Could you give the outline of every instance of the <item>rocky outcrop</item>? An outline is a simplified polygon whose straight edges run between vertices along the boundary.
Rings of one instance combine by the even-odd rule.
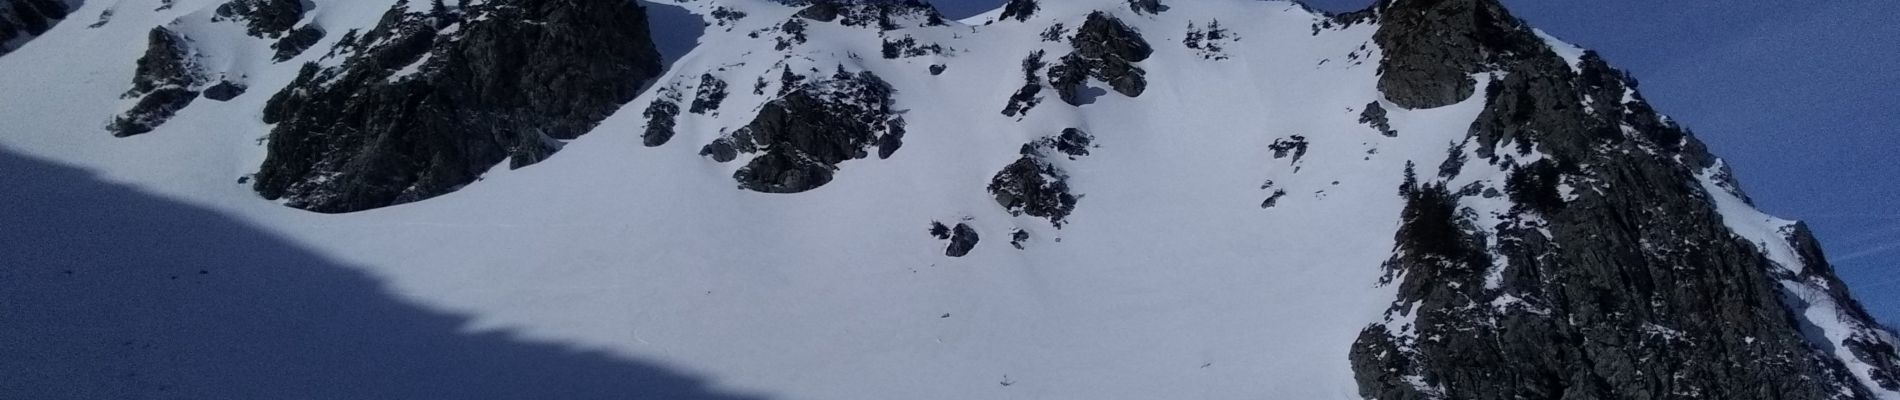
[[[998,204],[1013,215],[1027,215],[1048,220],[1059,229],[1077,204],[1078,196],[1072,194],[1067,182],[1068,174],[1054,163],[1055,157],[1066,156],[1070,161],[1088,155],[1093,143],[1093,137],[1080,129],[1068,128],[1058,136],[1045,138],[1023,145],[1020,150],[1020,158],[1004,168],[993,177],[988,189]]]
[[[1010,0],[1004,5],[1003,12],[998,16],[998,20],[1013,19],[1020,22],[1025,21],[1034,15],[1040,8],[1037,0]]]
[[[920,0],[804,0],[807,6],[796,13],[794,17],[824,22],[835,22],[845,26],[860,27],[875,27],[882,31],[887,31],[908,27],[946,25],[945,19],[935,7]]]
[[[1373,38],[1386,55],[1380,66],[1379,88],[1392,103],[1408,109],[1436,108],[1460,102],[1474,94],[1477,84],[1471,74],[1495,69],[1515,57],[1540,55],[1549,52],[1532,32],[1494,0],[1383,0],[1377,6],[1380,25]]]
[[[1397,1],[1388,3],[1386,20],[1420,18],[1457,34],[1427,40],[1390,57],[1381,85],[1390,100],[1410,108],[1447,104],[1461,96],[1459,78],[1477,68],[1496,68],[1503,77],[1486,85],[1487,103],[1466,141],[1452,149],[1451,159],[1472,152],[1474,167],[1448,160],[1437,178],[1420,182],[1411,171],[1401,193],[1406,203],[1385,281],[1399,292],[1384,321],[1365,328],[1349,353],[1363,397],[1375,399],[1613,399],[1642,398],[1779,399],[1873,399],[1834,347],[1868,349],[1852,358],[1892,377],[1894,351],[1835,277],[1798,224],[1786,242],[1803,250],[1801,265],[1786,265],[1767,258],[1763,244],[1743,239],[1727,227],[1698,176],[1717,164],[1695,138],[1651,109],[1633,89],[1635,82],[1589,54],[1578,71],[1547,48],[1532,49],[1500,8],[1490,1]],[[1839,308],[1846,329],[1869,341],[1830,343],[1800,311],[1817,301]],[[1508,169],[1502,178],[1483,178],[1454,193],[1445,186],[1464,172]],[[1465,201],[1501,187],[1511,202],[1507,209],[1488,209],[1483,201]],[[1832,291],[1801,293],[1812,286]]]
[[[324,32],[321,28],[312,24],[308,24],[292,31],[282,37],[271,45],[274,52],[273,60],[277,62],[287,61],[301,54],[323,38]]]
[[[168,120],[179,110],[187,106],[199,96],[198,86],[202,80],[186,39],[166,28],[160,27],[149,31],[147,51],[137,62],[132,87],[123,97],[136,100],[131,107],[112,120],[106,128],[116,137],[125,137],[149,132]]]
[[[232,0],[217,7],[214,20],[233,19],[245,21],[248,28],[247,32],[252,36],[263,38],[277,38],[289,31],[302,19],[305,11],[302,0]]]
[[[7,54],[29,39],[39,36],[67,17],[74,7],[69,8],[69,3],[61,0],[13,0],[0,4],[0,56]]]
[[[1039,75],[1046,63],[1042,60],[1046,53],[1041,49],[1027,56],[1022,62],[1022,66],[1025,82],[1023,86],[1010,97],[1002,114],[1011,117],[1026,116],[1029,111],[1038,105],[1042,100],[1040,94],[1043,88]]]
[[[1390,122],[1388,118],[1388,113],[1379,102],[1375,101],[1365,106],[1360,115],[1359,122],[1375,129],[1385,136],[1390,137],[1396,137],[1398,133],[1390,126]]]
[[[853,73],[840,70],[829,77],[786,85],[782,96],[767,103],[748,125],[702,148],[701,154],[720,162],[730,162],[742,154],[758,154],[747,165],[736,172],[734,177],[743,189],[767,193],[797,193],[817,188],[830,182],[840,163],[867,157],[869,147],[880,146],[880,156],[889,157],[901,143],[904,127],[902,120],[891,107],[894,93],[890,85],[869,71]]]
[[[1082,105],[1081,92],[1089,77],[1106,82],[1117,92],[1130,97],[1137,97],[1146,90],[1145,70],[1133,64],[1145,60],[1152,55],[1153,49],[1138,33],[1118,19],[1099,11],[1091,14],[1085,22],[1070,39],[1074,51],[1049,68],[1049,83],[1063,100],[1072,105]]]
[[[289,206],[322,212],[349,212],[415,201],[448,193],[474,181],[484,172],[506,159],[516,168],[538,162],[558,150],[560,141],[583,134],[636,95],[641,85],[662,70],[646,25],[645,10],[635,3],[601,0],[502,0],[455,8],[418,9],[406,1],[396,5],[370,31],[346,34],[326,58],[339,60],[332,68],[307,63],[295,81],[272,97],[265,107],[264,122],[277,124],[270,134],[268,155],[253,185],[264,198],[282,200]]]

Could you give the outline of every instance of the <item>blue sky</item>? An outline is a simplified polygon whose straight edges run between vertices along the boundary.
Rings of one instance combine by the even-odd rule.
[[[1900,324],[1900,162],[1900,51],[1900,26],[1890,20],[1900,13],[1900,0],[1828,0],[1811,2],[1602,0],[1594,1],[1503,0],[1517,15],[1551,34],[1600,52],[1616,66],[1629,70],[1641,81],[1644,95],[1665,112],[1695,131],[1717,154],[1727,159],[1758,205],[1777,216],[1805,220],[1813,227],[1840,273],[1868,309],[1889,325]],[[999,7],[1001,0],[933,0],[948,16],[961,17]],[[1371,0],[1309,0],[1321,9],[1346,10],[1364,8]]]

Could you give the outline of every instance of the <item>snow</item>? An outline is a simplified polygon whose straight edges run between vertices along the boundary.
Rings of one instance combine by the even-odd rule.
[[[1582,59],[1587,50],[1581,47],[1565,42],[1558,38],[1540,29],[1532,29],[1552,50],[1565,59],[1574,72],[1581,72]]]
[[[1736,193],[1720,184],[1716,177],[1722,166],[1718,164],[1698,174],[1698,181],[1717,207],[1725,225],[1738,236],[1759,247],[1772,262],[1785,269],[1785,274],[1778,274],[1784,303],[1802,325],[1808,340],[1821,350],[1831,352],[1844,363],[1849,371],[1880,400],[1900,399],[1900,391],[1882,390],[1873,377],[1872,367],[1853,353],[1843,342],[1850,339],[1882,341],[1890,344],[1896,341],[1889,332],[1866,321],[1851,318],[1828,292],[1825,281],[1801,278],[1802,271],[1807,267],[1789,240],[1794,222],[1769,216],[1750,205]]]
[[[683,113],[671,143],[654,149],[641,146],[642,110],[660,91],[650,90],[546,162],[521,170],[496,169],[464,190],[427,201],[343,215],[315,215],[261,200],[240,182],[263,159],[262,103],[349,30],[373,27],[390,0],[317,0],[309,18],[330,33],[296,61],[269,63],[267,42],[198,18],[218,0],[181,0],[172,10],[124,7],[101,29],[66,23],[0,62],[0,92],[41,94],[0,97],[0,160],[39,166],[0,193],[35,200],[0,216],[0,226],[29,226],[34,252],[0,253],[0,260],[44,267],[0,278],[0,303],[55,331],[34,333],[0,322],[0,337],[33,337],[39,348],[1,347],[69,367],[16,375],[18,365],[1,365],[0,392],[85,386],[97,398],[141,397],[162,387],[176,397],[465,398],[560,392],[584,399],[624,394],[631,382],[679,389],[683,399],[718,391],[790,399],[1131,398],[1359,398],[1345,354],[1361,328],[1386,321],[1393,288],[1377,286],[1402,206],[1396,191],[1408,160],[1431,172],[1483,107],[1481,98],[1433,110],[1390,109],[1393,139],[1357,123],[1356,108],[1379,99],[1374,66],[1331,61],[1370,41],[1373,25],[1311,33],[1318,16],[1288,1],[1177,1],[1162,15],[1134,15],[1121,0],[1050,1],[1028,22],[907,28],[901,33],[951,49],[940,55],[883,60],[877,31],[813,22],[807,42],[774,59],[774,28],[796,10],[761,0],[680,1],[698,14],[723,5],[749,14],[733,30],[712,29],[652,87],[690,87],[710,72],[733,88],[716,116]],[[846,161],[832,183],[804,194],[778,195],[738,191],[730,176],[745,160],[722,164],[697,156],[698,147],[742,126],[775,94],[780,69],[871,71],[894,85],[909,132],[894,158]],[[1052,94],[1020,121],[999,113],[1020,82],[1022,57],[1042,48],[1052,61],[1070,50],[1038,36],[1055,21],[1074,26],[1099,7],[1140,29],[1157,53],[1147,62],[1149,90],[1136,100],[1111,92],[1080,108],[1064,104]],[[197,101],[153,133],[115,140],[100,127],[117,110],[148,29],[180,19],[214,72],[246,77],[252,91],[229,102]],[[1061,161],[1082,200],[1061,230],[1038,218],[1005,214],[984,189],[992,175],[1016,158],[1019,145],[1073,127],[1093,133],[1099,146],[1077,162]],[[1191,19],[1252,22],[1225,26],[1246,40],[1227,45],[1228,60],[1207,60],[1179,44]],[[985,238],[968,257],[952,259],[925,230],[931,221],[965,220]],[[1269,143],[1299,134],[1312,143],[1299,168],[1272,156]],[[205,267],[215,282],[182,284],[147,269],[158,255],[190,275]],[[138,302],[99,304],[107,313],[71,313],[96,290],[138,294]],[[65,286],[56,268],[105,269],[94,286]],[[1260,209],[1265,179],[1288,193],[1273,210]],[[1026,251],[1006,245],[1014,228],[1031,232]],[[55,358],[62,349],[88,349],[91,358]],[[92,1],[75,15],[95,15],[110,4]],[[99,194],[64,196],[64,189],[94,187]],[[760,96],[749,90],[760,75],[771,83]],[[105,371],[144,375],[137,386]],[[1500,171],[1459,177],[1500,182]],[[940,77],[925,72],[933,63],[949,66]],[[1509,205],[1468,203],[1485,211]]]

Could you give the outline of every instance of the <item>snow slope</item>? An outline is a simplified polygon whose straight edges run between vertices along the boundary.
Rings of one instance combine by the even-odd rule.
[[[1429,111],[1387,106],[1396,138],[1357,122],[1362,107],[1381,98],[1376,85],[1378,50],[1367,24],[1313,31],[1324,16],[1284,1],[1190,1],[1157,15],[1135,14],[1118,0],[1048,2],[1028,23],[978,18],[891,31],[945,47],[943,54],[886,60],[878,30],[813,22],[808,43],[777,52],[771,30],[798,10],[763,0],[683,1],[682,7],[705,14],[720,5],[749,14],[730,26],[716,25],[653,86],[691,95],[702,73],[714,73],[734,88],[715,115],[681,114],[678,136],[660,148],[641,146],[642,108],[663,91],[651,90],[549,160],[522,170],[499,169],[459,192],[422,202],[342,215],[313,214],[261,200],[239,181],[263,159],[262,103],[349,27],[368,28],[390,6],[388,0],[315,0],[311,17],[333,33],[295,61],[270,63],[268,41],[244,36],[240,27],[203,18],[216,0],[180,0],[168,11],[129,1],[88,1],[75,19],[113,11],[108,25],[63,24],[0,61],[0,149],[89,171],[99,179],[233,218],[376,280],[387,295],[431,311],[467,317],[456,330],[646,362],[704,377],[720,389],[788,399],[1131,398],[1358,398],[1346,351],[1362,327],[1382,319],[1393,288],[1377,286],[1403,203],[1397,192],[1406,164],[1439,165],[1448,143],[1463,141],[1484,97]],[[754,77],[774,78],[783,69],[872,71],[893,85],[910,133],[893,158],[846,161],[832,183],[807,193],[779,195],[737,190],[730,176],[745,161],[721,164],[698,155],[698,147],[748,123],[777,87],[753,94]],[[998,113],[1021,82],[1021,59],[1036,50],[1065,55],[1067,42],[1039,40],[1050,21],[1076,26],[1095,9],[1104,9],[1141,31],[1157,52],[1146,62],[1149,90],[1136,100],[1108,91],[1079,108],[1050,97],[1021,120]],[[101,128],[117,110],[149,27],[176,23],[217,73],[246,76],[253,91],[228,102],[198,101],[151,134],[114,139]],[[1060,161],[1081,201],[1061,230],[1042,219],[1006,214],[984,189],[995,172],[1016,159],[1020,145],[1074,127],[1092,133],[1098,146],[1086,157]],[[211,359],[159,349],[106,354],[96,361],[162,377],[168,359],[191,366]],[[950,258],[926,231],[932,221],[968,223],[985,238],[968,257]],[[1234,37],[1221,61],[1180,45],[1189,25],[1204,26],[1218,15]],[[0,389],[76,387],[112,379],[81,371],[0,382]],[[151,300],[174,312],[216,306],[215,299],[180,289],[155,291]],[[1298,134],[1311,144],[1302,158],[1276,158],[1269,145]],[[61,301],[52,296],[0,296],[31,316]],[[215,247],[177,251],[207,263],[241,265]],[[151,246],[203,245],[203,232],[180,230]],[[217,387],[182,385],[172,396],[218,398]],[[367,386],[349,397],[403,397],[394,387]],[[124,385],[99,397],[130,398],[150,389]],[[1005,244],[1015,228],[1031,233],[1023,251]],[[44,245],[78,249],[84,233],[75,233]],[[151,260],[127,259],[95,268],[138,269]],[[257,285],[272,284],[273,265],[255,265]],[[23,293],[63,293],[26,278]],[[1287,193],[1270,209],[1260,205],[1278,189]],[[102,341],[144,332],[98,332]],[[375,329],[361,329],[361,340],[377,341]]]

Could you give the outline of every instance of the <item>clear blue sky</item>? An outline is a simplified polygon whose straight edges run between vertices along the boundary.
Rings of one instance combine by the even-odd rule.
[[[1758,205],[1775,215],[1809,221],[1841,274],[1867,308],[1889,325],[1900,325],[1900,163],[1900,75],[1900,25],[1891,21],[1900,11],[1900,0],[1827,0],[1810,2],[1601,0],[1593,1],[1503,0],[1519,16],[1557,37],[1598,51],[1617,66],[1631,71],[1641,82],[1645,97],[1695,132],[1729,162]],[[948,16],[963,17],[998,7],[1002,0],[933,0]],[[1340,11],[1364,8],[1371,0],[1309,0],[1315,7]]]

